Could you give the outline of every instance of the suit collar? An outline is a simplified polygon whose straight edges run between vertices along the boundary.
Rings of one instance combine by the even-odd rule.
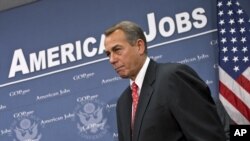
[[[134,82],[136,83],[139,89],[138,92],[138,94],[140,94],[142,86],[146,73],[147,69],[149,65],[150,61],[149,57],[147,57],[142,67],[136,77],[135,80],[133,81],[133,80],[130,79],[130,86],[131,86],[133,82]]]

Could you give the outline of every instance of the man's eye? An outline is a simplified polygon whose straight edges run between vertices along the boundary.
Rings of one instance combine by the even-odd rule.
[[[106,52],[106,56],[109,57],[110,55],[110,53],[108,52]]]
[[[121,49],[119,48],[115,49],[114,52],[117,52],[115,53],[119,54],[121,53]]]

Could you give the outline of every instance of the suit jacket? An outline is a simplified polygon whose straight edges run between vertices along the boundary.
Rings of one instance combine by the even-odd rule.
[[[131,132],[131,117],[132,99],[130,86],[122,94],[118,100],[117,105],[117,119],[118,135],[119,141],[192,141],[222,141],[226,140],[224,130],[217,113],[215,104],[212,98],[208,87],[190,67],[180,64],[159,64],[151,60],[147,69],[145,77],[142,86],[135,119],[134,128]]]

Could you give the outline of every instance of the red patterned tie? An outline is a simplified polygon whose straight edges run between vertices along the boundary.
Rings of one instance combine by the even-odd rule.
[[[138,94],[137,90],[138,92],[138,87],[134,81],[132,84],[132,100],[133,98],[132,106],[133,110],[132,108],[132,113],[131,126],[133,130],[135,116],[137,108],[138,101],[139,97]]]

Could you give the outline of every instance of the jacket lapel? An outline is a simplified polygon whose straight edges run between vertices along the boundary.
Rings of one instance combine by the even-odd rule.
[[[135,119],[135,123],[133,133],[132,141],[137,141],[140,133],[141,123],[142,125],[144,115],[146,111],[147,107],[149,103],[154,90],[153,86],[152,88],[153,83],[155,80],[156,70],[157,64],[152,60],[151,60],[147,69],[144,79],[142,87],[138,104],[137,111]]]
[[[124,130],[122,131],[126,131],[123,133],[127,135],[124,136],[127,138],[126,141],[131,141],[131,118],[132,108],[131,110],[132,106],[132,99],[130,86],[125,90],[124,94],[125,98],[122,104],[124,109],[123,108],[124,113],[123,111],[121,118],[123,118],[120,120],[124,121],[125,125],[124,126]]]

